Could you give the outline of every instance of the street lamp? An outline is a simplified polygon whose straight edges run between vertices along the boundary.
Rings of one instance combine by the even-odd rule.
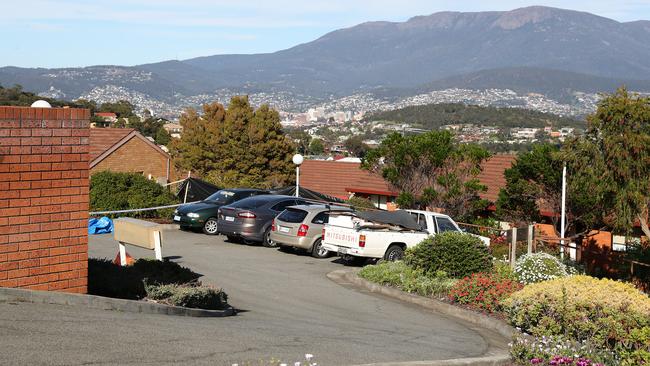
[[[304,159],[302,155],[300,154],[295,154],[292,159],[293,163],[296,165],[296,183],[295,196],[299,198],[299,183],[300,165],[303,163]]]

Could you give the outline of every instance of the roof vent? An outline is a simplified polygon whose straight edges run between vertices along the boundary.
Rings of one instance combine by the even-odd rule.
[[[31,105],[32,108],[51,108],[51,106],[47,101],[43,100],[38,100],[34,102]]]

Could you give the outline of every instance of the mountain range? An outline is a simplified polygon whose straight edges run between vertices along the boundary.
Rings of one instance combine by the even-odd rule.
[[[218,55],[132,66],[98,66],[60,69],[0,67],[0,84],[7,86],[18,84],[31,91],[56,93],[58,97],[74,99],[87,94],[96,87],[115,86],[158,100],[173,103],[179,98],[214,93],[218,90],[227,89],[239,93],[286,93],[314,98],[341,97],[352,94],[370,92],[379,95],[409,95],[447,88],[483,89],[495,88],[540,93],[558,100],[569,98],[577,92],[593,93],[612,90],[623,83],[633,90],[650,93],[650,21],[620,22],[588,13],[547,7],[534,6],[503,12],[441,12],[426,16],[416,16],[404,22],[369,22],[331,32],[313,41],[272,53],[244,55]]]

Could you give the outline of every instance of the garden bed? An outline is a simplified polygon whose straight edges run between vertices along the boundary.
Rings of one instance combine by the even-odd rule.
[[[88,294],[121,299],[139,300],[172,306],[210,310],[219,310],[228,309],[227,294],[221,289],[203,285],[197,280],[202,276],[187,268],[167,260],[163,261],[140,259],[128,266],[120,266],[107,259],[89,259],[88,274]]]
[[[576,274],[576,270],[564,264],[557,258],[545,253],[523,255],[517,262],[514,271],[506,264],[490,259],[489,263],[484,261],[484,252],[467,237],[441,234],[407,250],[403,262],[384,262],[361,269],[359,276],[368,281],[426,297],[504,320],[520,331],[509,347],[514,365],[539,365],[614,366],[650,365],[650,298],[629,284]]]

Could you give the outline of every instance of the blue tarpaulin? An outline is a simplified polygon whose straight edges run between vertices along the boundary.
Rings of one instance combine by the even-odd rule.
[[[88,235],[98,234],[113,233],[113,223],[111,219],[105,216],[98,219],[94,218],[89,219],[88,226]]]

